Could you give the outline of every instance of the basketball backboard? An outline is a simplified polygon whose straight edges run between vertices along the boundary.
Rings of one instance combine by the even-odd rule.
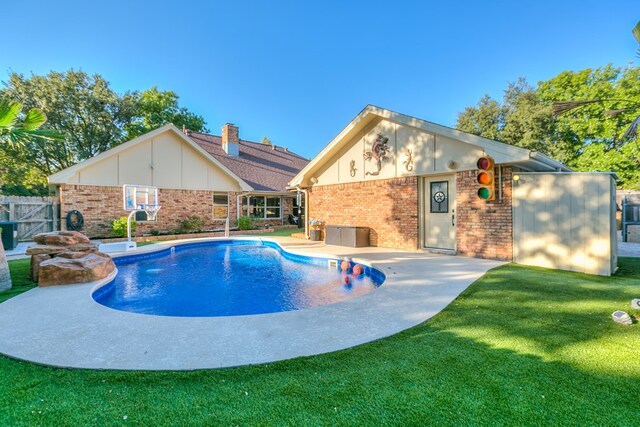
[[[150,186],[130,185],[126,184],[123,187],[123,208],[125,211],[144,210],[146,205],[159,205],[158,194],[158,190],[156,187]]]

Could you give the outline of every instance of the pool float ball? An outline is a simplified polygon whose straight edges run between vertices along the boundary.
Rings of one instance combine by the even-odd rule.
[[[350,268],[350,262],[346,260],[343,260],[340,266],[341,270],[344,271],[348,271]]]
[[[356,276],[358,276],[364,273],[364,268],[362,265],[358,264],[356,264],[353,268],[353,274]]]

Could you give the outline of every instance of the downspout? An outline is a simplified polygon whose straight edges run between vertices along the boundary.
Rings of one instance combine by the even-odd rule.
[[[249,194],[251,194],[251,192],[245,192],[238,194],[236,200],[236,219],[240,217],[241,204],[240,201],[241,197],[243,197]]]
[[[309,225],[308,208],[309,203],[308,198],[308,190],[301,188],[300,189],[300,185],[296,185],[297,192],[298,191],[300,191],[304,193],[305,200],[304,206],[305,206],[304,210],[305,222],[305,235],[306,239],[310,238],[309,234],[309,230],[308,223]]]
[[[503,187],[502,189],[503,184],[502,175],[502,165],[500,165],[498,166],[499,178],[499,202],[502,202],[503,200]]]

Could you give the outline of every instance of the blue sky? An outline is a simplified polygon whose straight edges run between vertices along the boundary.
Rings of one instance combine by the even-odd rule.
[[[500,98],[508,82],[523,76],[533,83],[553,77],[561,71],[614,64],[619,67],[638,60],[631,29],[640,18],[637,1],[438,1],[320,1],[224,1],[55,1],[11,2],[3,6],[3,34],[14,39],[4,43],[0,56],[0,80],[6,80],[8,71],[41,74],[73,68],[103,75],[116,91],[143,90],[154,86],[179,93],[181,105],[205,117],[212,133],[218,134],[225,121],[239,125],[241,138],[258,141],[264,136],[309,158],[315,155],[368,103],[452,127],[465,106],[475,104],[484,93]]]

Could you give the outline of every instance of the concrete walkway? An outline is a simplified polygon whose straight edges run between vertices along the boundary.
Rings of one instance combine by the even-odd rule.
[[[432,317],[453,301],[459,294],[488,270],[502,264],[498,261],[374,248],[347,248],[289,238],[270,238],[289,252],[324,257],[349,257],[382,270],[388,278],[379,289],[359,298],[309,309],[279,313],[245,316],[193,318],[155,316],[118,311],[96,303],[90,296],[97,283],[33,289],[0,304],[0,352],[11,357],[48,365],[79,368],[138,370],[186,370],[227,367],[268,362],[335,351],[386,337],[416,325]],[[177,242],[167,242],[138,250],[146,252],[173,245]]]
[[[640,243],[634,242],[623,242],[622,233],[619,229],[617,232],[618,250],[618,257],[640,257]]]

